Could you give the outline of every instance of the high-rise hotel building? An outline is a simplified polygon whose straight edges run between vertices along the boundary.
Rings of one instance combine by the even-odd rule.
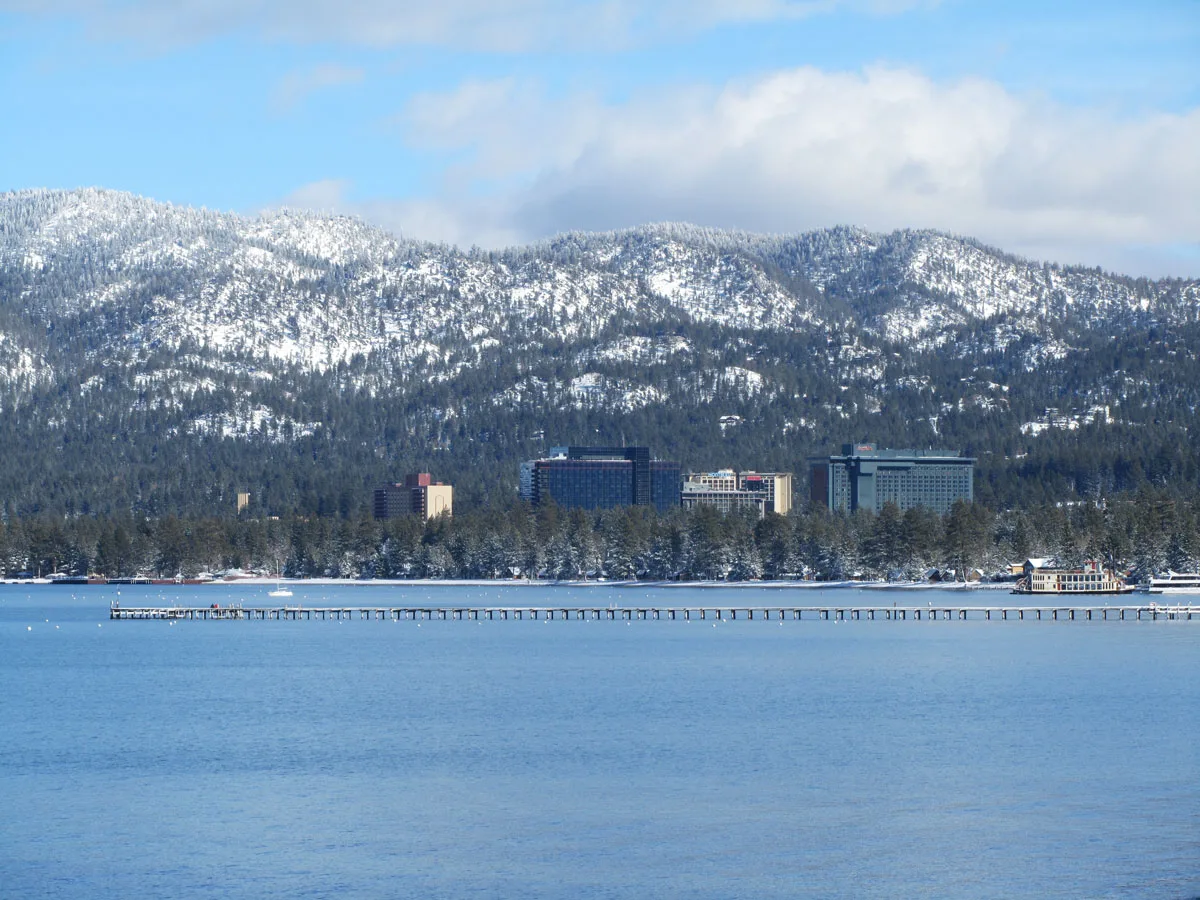
[[[588,447],[570,446],[552,448],[548,457],[521,463],[520,488],[522,498],[536,507],[551,498],[557,505],[567,508],[604,509],[622,506],[652,505],[662,513],[680,504],[680,468],[679,463],[652,459],[648,447]]]
[[[386,519],[399,516],[414,515],[426,520],[442,515],[453,515],[453,486],[433,481],[429,473],[406,475],[404,482],[385,485],[375,490],[373,498],[373,511],[376,519]]]
[[[843,445],[841,456],[809,458],[811,470],[810,495],[812,502],[837,510],[867,509],[878,512],[890,501],[903,510],[923,506],[940,514],[946,513],[956,500],[973,501],[973,469],[976,458],[962,457],[943,450],[878,450],[871,444]]]

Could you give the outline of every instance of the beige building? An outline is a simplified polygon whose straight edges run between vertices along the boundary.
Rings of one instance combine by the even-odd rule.
[[[745,471],[738,474],[738,488],[744,491],[765,492],[768,502],[768,510],[780,515],[787,515],[792,508],[793,482],[792,473],[759,473],[751,471]]]
[[[442,515],[451,516],[453,512],[453,486],[440,483],[434,483],[420,487],[414,493],[413,512],[425,519],[430,519]]]
[[[740,508],[755,508],[761,517],[770,512],[786,516],[792,507],[792,473],[760,473],[753,471],[736,472],[730,468],[704,473],[689,473],[684,482],[681,497],[683,506],[703,504],[717,506],[726,512]]]
[[[723,469],[712,472],[704,473],[689,473],[686,478],[685,485],[694,485],[712,491],[738,491],[738,475],[733,469]]]
[[[681,505],[686,508],[702,505],[715,507],[725,514],[741,509],[752,509],[759,518],[764,518],[767,511],[767,498],[759,493],[735,490],[721,490],[711,489],[702,484],[689,482],[684,483],[681,493]]]
[[[406,475],[404,482],[385,485],[374,491],[373,508],[375,519],[385,519],[407,515],[416,515],[426,520],[442,515],[451,516],[453,512],[453,486],[433,481],[428,473]]]

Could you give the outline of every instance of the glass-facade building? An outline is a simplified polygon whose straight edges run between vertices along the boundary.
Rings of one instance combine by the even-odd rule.
[[[680,467],[678,463],[651,459],[647,447],[561,447],[552,449],[550,457],[523,463],[521,474],[521,496],[535,506],[552,498],[557,505],[567,508],[606,509],[621,506],[652,505],[662,513],[680,503]]]
[[[878,450],[871,444],[843,445],[841,456],[810,458],[811,475],[810,496],[813,502],[837,510],[869,509],[878,513],[889,501],[903,510],[923,506],[942,515],[948,511],[956,500],[973,502],[973,471],[975,459],[939,450]]]
[[[650,460],[650,503],[660,512],[665,512],[671,508],[680,506],[681,466],[676,462],[657,460]]]

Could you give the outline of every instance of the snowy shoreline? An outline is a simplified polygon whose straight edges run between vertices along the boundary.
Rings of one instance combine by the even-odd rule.
[[[1013,590],[1012,582],[952,582],[946,583],[855,581],[722,581],[546,580],[508,579],[349,579],[329,578],[281,579],[261,577],[247,577],[235,579],[198,582],[153,581],[149,583],[85,584],[26,579],[7,579],[0,581],[4,585],[45,585],[77,588],[94,587],[226,587],[286,585],[290,587],[320,586],[379,587],[460,587],[578,588],[761,589],[780,590],[859,589],[901,591],[943,590],[962,591],[989,590]]]

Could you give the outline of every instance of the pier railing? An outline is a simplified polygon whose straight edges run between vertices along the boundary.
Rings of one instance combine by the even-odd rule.
[[[1116,621],[1200,620],[1200,606],[1182,605],[1141,604],[1137,605],[953,606],[907,606],[841,605],[801,606],[643,606],[629,607],[565,606],[517,606],[495,607],[446,606],[244,607],[240,606],[180,607],[126,607],[114,605],[110,610],[110,620],[130,620],[309,621],[313,620],[444,621],[508,621],[512,620],[603,621],[664,620],[675,621],[860,621],[864,620],[909,621],[981,620],[992,621]]]

